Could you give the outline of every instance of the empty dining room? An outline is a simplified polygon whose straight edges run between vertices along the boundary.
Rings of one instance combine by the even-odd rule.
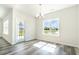
[[[78,18],[79,14],[79,4],[0,4],[0,55],[79,55],[79,16]]]

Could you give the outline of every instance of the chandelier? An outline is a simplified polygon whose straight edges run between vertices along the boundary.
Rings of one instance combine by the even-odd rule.
[[[39,4],[39,10],[40,8],[38,15],[37,13],[36,18],[39,18],[37,19],[42,18],[44,17],[42,10],[42,4]]]

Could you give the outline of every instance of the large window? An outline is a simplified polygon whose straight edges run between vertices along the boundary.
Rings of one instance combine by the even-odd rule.
[[[3,34],[8,34],[8,20],[5,20],[3,24]]]
[[[44,20],[43,23],[43,34],[49,35],[47,34],[52,35],[60,36],[59,35],[59,18],[55,18],[53,19]]]

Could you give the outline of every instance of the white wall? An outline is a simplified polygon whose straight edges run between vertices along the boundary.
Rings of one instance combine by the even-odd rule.
[[[77,10],[78,12],[77,13],[78,14],[77,17],[78,17],[78,21],[77,21],[78,22],[78,42],[79,42],[79,5],[77,7],[78,7],[78,9]],[[79,43],[78,44],[79,44]]]
[[[17,43],[16,42],[16,38],[18,38],[15,36],[18,36],[18,27],[17,27],[19,22],[24,21],[25,25],[25,41],[26,41],[30,40],[35,39],[35,19],[32,17],[28,15],[27,14],[15,9],[13,11],[13,44]]]
[[[2,23],[2,19],[0,19],[0,37],[2,37],[2,33],[3,29],[1,28],[3,28]]]
[[[37,30],[36,28],[37,31],[36,36],[37,34],[37,39],[48,41],[58,43],[72,46],[79,47],[79,42],[78,44],[79,39],[78,41],[77,27],[78,26],[77,19],[78,21],[77,16],[77,6],[72,6],[74,7],[65,8],[65,9],[54,12],[50,13],[46,15],[45,15],[43,19],[40,19],[36,20],[36,24],[37,26],[36,25]],[[59,18],[60,20],[60,36],[59,37],[53,36],[48,35],[48,36],[42,34],[42,28],[43,30],[42,25],[43,20],[48,19],[53,19],[54,18]]]
[[[6,7],[2,5],[0,5],[0,37],[1,37],[5,36],[3,34],[3,22],[5,19],[6,17],[7,19],[9,12],[10,14],[11,8]]]
[[[25,13],[22,12],[15,9],[13,9],[9,10],[9,11],[6,15],[6,16],[3,20],[3,21],[1,19],[2,22],[0,22],[1,26],[0,24],[0,31],[1,29],[0,34],[1,34],[0,37],[2,35],[3,38],[11,44],[15,44],[16,42],[16,37],[18,34],[17,30],[17,26],[20,21],[24,21],[25,25],[25,39],[26,41],[30,40],[35,39],[35,19],[34,18],[30,16]],[[3,34],[3,23],[6,19],[7,20],[8,18],[9,22],[9,25],[8,23],[9,29],[8,27],[9,30],[7,31],[9,31],[7,35],[5,34]]]
[[[78,33],[78,46],[79,44],[79,5],[77,5],[77,19],[78,17],[77,25],[78,25],[77,27],[78,31],[77,29]],[[77,48],[75,48],[76,54],[79,55],[79,47]]]
[[[4,34],[2,30],[2,37],[11,44],[12,44],[12,9],[10,9],[7,15],[3,20],[2,24],[2,26],[4,22],[8,19],[9,22],[8,27],[8,34]]]

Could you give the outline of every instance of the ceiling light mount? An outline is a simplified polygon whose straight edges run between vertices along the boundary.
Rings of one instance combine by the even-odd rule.
[[[44,17],[44,16],[42,8],[42,4],[39,4],[39,9],[40,9],[38,14],[37,14],[35,18],[39,18],[37,19],[42,18]]]

